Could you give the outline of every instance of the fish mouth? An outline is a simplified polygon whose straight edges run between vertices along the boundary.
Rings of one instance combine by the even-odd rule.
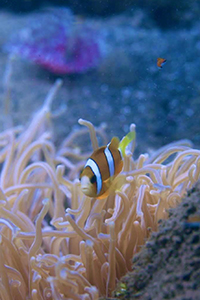
[[[89,188],[85,186],[81,186],[81,188],[84,193],[89,191]]]
[[[87,176],[83,176],[81,179],[81,189],[84,194],[91,197],[92,185],[90,182],[89,178]]]
[[[81,186],[81,189],[83,193],[87,196],[91,196],[91,189],[87,186]]]

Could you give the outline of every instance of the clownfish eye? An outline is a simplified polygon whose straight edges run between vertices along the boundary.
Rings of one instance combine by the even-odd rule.
[[[92,184],[96,182],[97,180],[96,179],[96,175],[93,175],[90,179],[90,181]]]

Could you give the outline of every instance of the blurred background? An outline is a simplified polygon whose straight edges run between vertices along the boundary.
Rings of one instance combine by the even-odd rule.
[[[0,6],[0,75],[2,79],[0,86],[0,106],[5,108],[5,72],[8,65],[9,54],[13,56],[11,75],[9,81],[9,96],[12,101],[10,111],[14,124],[26,124],[33,112],[40,108],[48,91],[56,79],[61,77],[64,81],[54,104],[56,110],[65,103],[68,109],[58,118],[54,120],[56,142],[60,142],[68,133],[80,127],[76,121],[80,118],[86,119],[98,126],[102,123],[106,124],[109,139],[116,135],[121,139],[129,130],[129,125],[135,122],[137,134],[137,152],[147,152],[178,139],[190,139],[197,148],[200,144],[200,86],[199,82],[200,56],[200,2],[196,0],[186,1],[150,0],[56,0],[52,1],[30,0],[2,0]],[[0,123],[1,129],[5,128],[6,113],[2,108]],[[156,62],[159,57],[166,59],[166,64],[159,69]]]

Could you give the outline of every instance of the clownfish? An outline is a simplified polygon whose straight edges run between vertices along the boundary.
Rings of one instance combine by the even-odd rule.
[[[162,67],[166,62],[167,60],[163,58],[157,58],[157,64],[158,68],[162,68]]]
[[[111,141],[107,146],[103,146],[94,151],[87,161],[82,172],[80,176],[81,188],[82,192],[86,195],[90,197],[95,197],[99,199],[105,198],[108,195],[110,187],[114,178],[121,172],[123,165],[123,159],[127,145],[133,140],[135,139],[135,131],[130,131],[120,142],[117,137],[113,137]]]

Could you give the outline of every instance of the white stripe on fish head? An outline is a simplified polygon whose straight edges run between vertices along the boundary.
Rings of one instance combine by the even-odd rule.
[[[86,163],[85,167],[88,167],[86,166],[90,167],[90,168],[96,177],[97,187],[97,196],[98,196],[102,188],[102,177],[100,171],[100,170],[97,164],[94,160],[89,158]]]

